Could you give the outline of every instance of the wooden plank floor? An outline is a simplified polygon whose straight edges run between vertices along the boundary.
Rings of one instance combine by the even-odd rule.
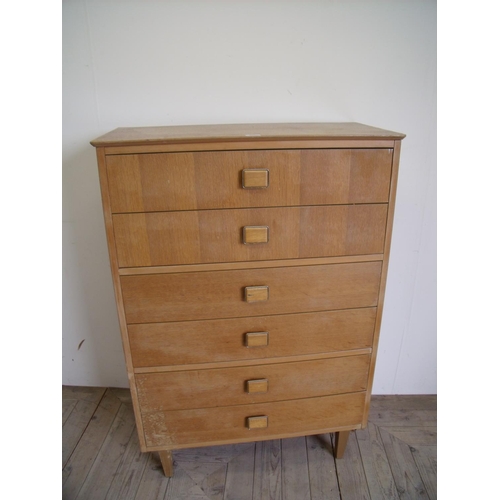
[[[344,458],[336,461],[332,455],[332,435],[324,435],[233,445],[174,451],[174,477],[169,479],[163,475],[158,455],[140,452],[129,391],[125,389],[111,389],[80,387],[63,387],[62,408],[62,480],[63,500],[96,500],[100,499],[139,500],[292,500],[433,499],[437,498],[436,445],[436,396],[373,396],[368,428],[351,433]]]

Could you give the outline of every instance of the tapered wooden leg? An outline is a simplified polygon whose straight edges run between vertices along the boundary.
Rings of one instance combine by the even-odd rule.
[[[160,451],[159,454],[165,476],[170,477],[174,476],[173,475],[173,469],[172,452],[169,450],[165,451]]]
[[[342,458],[345,451],[349,436],[350,431],[335,432],[335,441],[334,454],[335,458],[340,459]]]

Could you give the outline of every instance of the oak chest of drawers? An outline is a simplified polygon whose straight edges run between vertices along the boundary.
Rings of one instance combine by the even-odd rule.
[[[400,145],[404,135],[354,123],[326,123],[121,128],[92,141],[97,151],[105,224],[120,325],[141,450],[160,452],[165,474],[172,475],[172,449],[336,432],[335,454],[341,457],[350,431],[366,426],[380,327],[394,209]]]

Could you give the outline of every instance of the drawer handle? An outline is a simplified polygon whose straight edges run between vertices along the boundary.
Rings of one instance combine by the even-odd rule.
[[[261,347],[269,345],[269,332],[250,332],[245,334],[245,347]]]
[[[249,394],[265,393],[268,392],[268,380],[266,379],[255,379],[253,380],[247,380],[246,383],[246,392]]]
[[[245,301],[248,303],[267,301],[269,298],[269,286],[248,286],[250,287],[245,287],[245,291],[244,295],[245,297]]]
[[[268,417],[266,416],[255,416],[251,417],[247,417],[247,427],[249,430],[267,428],[268,426]]]
[[[242,172],[242,187],[245,189],[263,189],[269,186],[269,169],[244,169]]]
[[[242,233],[242,239],[244,244],[248,244],[269,243],[269,226],[244,226]]]

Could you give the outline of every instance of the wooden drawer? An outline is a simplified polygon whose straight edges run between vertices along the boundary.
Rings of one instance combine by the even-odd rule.
[[[349,428],[360,428],[365,404],[365,392],[355,393],[277,402],[202,409],[178,410],[143,414],[143,421],[146,443],[150,448],[159,447],[176,448],[235,442],[254,441],[299,435],[317,434],[344,427]],[[268,426],[249,430],[248,423],[251,417],[266,417],[258,420],[265,422]]]
[[[249,207],[362,203],[386,203],[388,199],[392,160],[392,149],[320,149],[314,150],[244,151],[115,155],[106,157],[107,173],[112,213],[116,213]],[[247,169],[268,170],[267,187],[244,188],[242,171]],[[257,182],[247,181],[249,185],[265,186],[266,181],[261,181],[257,174]]]
[[[349,255],[375,254],[383,252],[387,211],[387,204],[353,205],[226,210],[217,210],[114,215],[113,220],[119,267],[159,266],[164,265],[319,257]],[[261,243],[251,243],[256,237]]]
[[[231,361],[256,360],[269,358],[322,353],[367,348],[371,347],[373,337],[376,313],[376,308],[364,308],[321,312],[215,320],[138,324],[129,325],[128,333],[133,364],[136,368],[147,367]]]
[[[122,294],[127,323],[145,323],[254,316],[368,307],[377,305],[382,265],[380,261],[359,263],[303,266],[284,268],[252,269],[169,274],[121,276]],[[245,302],[245,288],[256,287],[268,287],[268,294],[256,302]]]
[[[136,375],[137,390],[142,413],[173,410],[216,407],[287,400],[363,391],[367,383],[370,355],[358,355],[297,362],[238,367],[140,374]]]

